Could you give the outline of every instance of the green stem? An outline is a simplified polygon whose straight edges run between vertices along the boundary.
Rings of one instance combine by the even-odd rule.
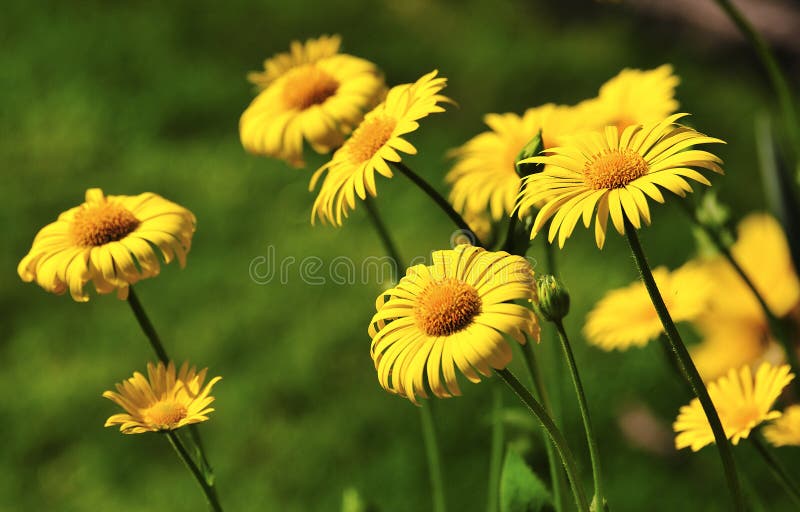
[[[603,510],[605,507],[605,502],[602,483],[602,475],[600,466],[599,453],[596,436],[592,425],[587,401],[574,356],[566,331],[561,320],[557,320],[552,323],[554,323],[560,339],[562,349],[566,358],[574,386],[588,444],[594,482],[594,488],[595,494],[594,499],[597,505],[597,510]]]
[[[495,371],[528,408],[541,424],[554,444],[563,464],[573,492],[578,510],[582,512],[589,512],[589,505],[579,477],[576,461],[563,435],[544,408],[508,369],[502,369]]]
[[[557,512],[562,512],[567,510],[564,474],[562,469],[556,460],[555,448],[551,440],[546,436],[545,443],[545,447],[547,454],[555,507]],[[528,337],[526,345],[522,345],[525,361],[535,393],[542,404],[547,414],[554,418],[552,408],[543,378],[537,362],[536,356],[532,348],[532,342]]]
[[[717,231],[699,220],[696,215],[689,210],[685,209],[695,224],[707,235],[719,252],[723,255],[757,300],[769,323],[771,331],[783,346],[788,361],[795,375],[800,375],[797,351],[781,319],[775,316],[766,302],[763,296],[756,287],[753,282],[736,260],[728,247],[724,242]],[[794,385],[796,390],[800,391],[800,384],[795,381]]]
[[[717,3],[750,42],[756,51],[777,94],[783,115],[785,127],[793,147],[795,159],[800,156],[800,128],[798,124],[797,111],[794,102],[792,91],[778,63],[766,42],[730,0],[716,0]],[[800,168],[800,163],[796,160],[796,164]]]
[[[422,427],[424,443],[428,462],[430,481],[432,490],[433,508],[434,512],[446,512],[446,506],[443,479],[437,439],[430,403],[427,401],[421,401],[420,408],[420,415]]]
[[[429,472],[432,493],[434,512],[445,512],[446,504],[438,441],[430,404],[426,401],[422,401],[420,409],[420,415],[423,438]],[[386,252],[395,262],[399,269],[401,265],[401,258],[396,245],[393,240],[374,203],[368,195],[365,203],[370,219],[383,245]]]
[[[725,474],[728,486],[734,502],[734,510],[744,512],[746,508],[743,494],[737,472],[731,446],[726,436],[717,412],[704,384],[677,330],[658,289],[635,229],[626,216],[625,221],[625,233],[642,279],[667,335],[668,340],[679,364],[681,371],[701,405],[712,429]]]
[[[504,432],[503,425],[503,400],[502,391],[499,385],[494,385],[492,390],[491,445],[489,475],[489,484],[487,502],[487,512],[497,512],[499,504],[499,491],[503,459]]]
[[[371,221],[381,241],[387,254],[393,259],[399,268],[402,259],[398,249],[391,236],[387,227],[379,213],[372,197],[368,195],[364,201]]]
[[[393,167],[403,174],[409,179],[431,198],[450,219],[455,223],[458,228],[467,232],[472,233],[476,246],[484,247],[484,245],[477,237],[468,224],[459,213],[455,211],[448,201],[437,191],[431,185],[402,162],[389,162]]]
[[[164,363],[165,366],[169,364],[169,358],[157,332],[148,317],[134,291],[134,287],[130,285],[128,295],[128,302],[142,330],[147,338],[160,361]]]
[[[170,363],[170,359],[162,343],[158,334],[134,291],[133,286],[129,286],[128,301],[136,319],[160,361],[166,366]],[[206,480],[213,488],[214,482],[213,469],[208,461],[197,426],[193,424],[188,426],[189,432],[197,455],[200,459],[205,475]]]
[[[755,433],[750,439],[753,445],[764,460],[772,473],[791,497],[795,504],[800,507],[800,491],[797,484],[769,448],[764,443],[761,437],[760,433]]]
[[[167,431],[166,434],[171,444],[182,461],[192,474],[200,486],[208,503],[210,509],[215,512],[223,512],[215,491],[213,487],[207,483],[201,471],[195,463],[178,436],[172,431]]]

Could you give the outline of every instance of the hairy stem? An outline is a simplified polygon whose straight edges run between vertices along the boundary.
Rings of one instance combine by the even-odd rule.
[[[693,392],[700,402],[714,435],[716,444],[718,450],[734,505],[734,510],[742,512],[746,510],[744,497],[738,476],[731,446],[726,436],[716,409],[680,335],[669,313],[654,279],[642,247],[635,229],[626,216],[625,221],[625,233],[642,279],[663,326],[672,350],[675,355],[683,375],[691,387]]]

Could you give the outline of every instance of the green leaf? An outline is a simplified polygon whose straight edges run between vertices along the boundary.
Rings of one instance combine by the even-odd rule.
[[[527,465],[520,454],[515,449],[509,448],[506,455],[501,478],[500,491],[500,512],[539,512],[552,503],[551,495],[545,485]]]

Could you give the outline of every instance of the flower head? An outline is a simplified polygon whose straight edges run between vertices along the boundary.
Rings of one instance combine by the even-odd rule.
[[[86,190],[85,202],[61,214],[56,221],[42,228],[35,237],[31,249],[18,265],[18,274],[25,283],[35,281],[48,292],[62,295],[68,288],[74,300],[84,302],[90,298],[83,287],[91,280],[97,293],[104,294],[116,291],[119,298],[126,299],[129,286],[142,279],[157,276],[160,270],[158,248],[167,264],[177,257],[181,267],[185,266],[186,255],[190,249],[196,222],[194,215],[188,210],[153,193],[145,193],[135,196],[105,196],[100,188]]]
[[[762,363],[754,377],[749,366],[745,366],[740,369],[731,369],[727,375],[709,384],[708,392],[718,414],[726,436],[735,445],[743,438],[747,438],[752,430],[763,422],[780,417],[781,413],[770,408],[784,388],[795,378],[788,365],[774,367],[767,363]],[[678,450],[689,446],[694,452],[714,442],[714,435],[699,401],[696,397],[689,405],[681,407],[679,415],[672,427],[676,433],[675,443]]]
[[[749,214],[738,225],[738,237],[731,249],[734,258],[742,267],[773,313],[780,317],[787,315],[800,301],[800,282],[793,264],[786,236],[781,226],[774,217],[763,213]]]
[[[437,71],[433,71],[413,83],[396,86],[389,91],[385,101],[369,112],[340,149],[335,152],[332,159],[317,170],[312,179],[309,187],[312,191],[323,174],[327,171],[312,210],[312,224],[316,218],[340,226],[350,210],[355,208],[355,198],[366,199],[367,195],[377,196],[375,172],[391,179],[393,174],[387,162],[401,162],[400,152],[415,155],[417,149],[402,137],[419,128],[418,121],[433,113],[443,112],[444,108],[439,103],[451,101],[439,93],[446,85],[446,78],[437,77]]]
[[[800,405],[793,405],[786,408],[783,412],[782,416],[763,429],[763,434],[770,443],[775,446],[800,446]]]
[[[264,62],[265,71],[251,73],[248,78],[262,90],[240,117],[240,137],[243,145],[249,152],[283,159],[296,166],[303,166],[303,140],[307,141],[316,152],[324,153],[341,144],[344,137],[363,117],[364,112],[379,102],[385,91],[384,80],[375,65],[361,58],[338,53],[340,41],[339,36],[323,37],[316,40],[310,39],[304,44],[296,41],[292,43],[290,52],[280,54]]]
[[[116,385],[117,392],[105,391],[103,397],[110,399],[124,409],[126,413],[112,415],[105,423],[106,427],[118,425],[122,433],[132,434],[173,430],[192,424],[208,420],[208,414],[214,411],[210,406],[214,399],[210,394],[212,388],[222,377],[215,377],[204,385],[207,372],[207,368],[198,372],[185,361],[176,376],[175,364],[171,361],[166,368],[162,361],[156,364],[148,363],[147,368],[148,378],[136,371],[132,377]]]
[[[456,376],[456,366],[472,382],[480,382],[480,375],[489,377],[492,369],[504,369],[512,359],[511,347],[503,337],[507,334],[523,345],[528,335],[538,340],[539,329],[533,310],[510,302],[517,299],[534,299],[536,294],[532,268],[524,258],[503,252],[490,252],[468,245],[459,245],[455,249],[434,252],[432,266],[418,265],[409,268],[397,286],[381,294],[376,301],[376,312],[370,324],[371,352],[381,386],[388,391],[404,396],[416,403],[418,396],[427,397],[428,389],[439,398],[461,395]]]
[[[663,331],[663,327],[644,284],[638,280],[626,287],[609,291],[588,314],[583,333],[588,342],[605,350],[625,350],[634,346],[640,347],[657,338]],[[674,322],[691,321],[704,312],[714,288],[714,283],[698,264],[687,264],[672,272],[663,267],[655,268],[652,273]]]
[[[616,76],[605,83],[600,89],[598,97],[591,101],[591,116],[600,128],[610,125],[616,126],[621,134],[629,126],[660,121],[676,111],[679,103],[674,98],[675,89],[681,80],[673,72],[672,66],[666,64],[652,70],[624,69]]]
[[[772,338],[768,318],[755,296],[739,275],[725,258],[718,256],[700,264],[714,283],[715,291],[710,297],[706,310],[693,321],[703,337],[703,342],[691,349],[697,367],[704,379],[712,379],[726,373],[729,368],[747,364],[753,367],[764,361],[776,363],[783,361],[783,352]],[[797,306],[800,299],[800,284],[791,260],[786,238],[778,222],[771,216],[761,213],[748,215],[738,224],[738,237],[731,249],[734,258],[762,296],[773,314],[781,317],[786,315]]]
[[[522,116],[512,113],[485,115],[484,121],[490,130],[473,137],[462,146],[450,152],[458,160],[445,179],[453,185],[450,199],[456,209],[463,213],[489,209],[493,218],[497,220],[512,214],[521,182],[515,167],[519,153],[531,139],[541,132],[544,148],[552,147],[566,135],[573,135],[587,128],[582,106],[545,105],[526,110]]]
[[[552,242],[557,234],[560,248],[571,234],[580,219],[588,229],[595,214],[595,236],[598,247],[602,248],[605,241],[608,216],[620,234],[624,234],[625,218],[638,230],[642,223],[650,224],[648,197],[658,202],[665,202],[659,186],[682,197],[693,190],[684,177],[710,186],[708,179],[694,168],[700,168],[722,173],[720,158],[708,152],[690,148],[698,144],[723,142],[718,139],[705,136],[689,128],[672,124],[686,114],[676,114],[658,122],[628,127],[620,134],[616,126],[608,126],[603,133],[590,133],[573,137],[565,145],[549,149],[547,154],[522,161],[546,164],[544,171],[525,177],[526,186],[517,201],[520,217],[530,208],[544,200],[532,227],[532,239],[545,225],[546,221],[552,219],[547,239]]]

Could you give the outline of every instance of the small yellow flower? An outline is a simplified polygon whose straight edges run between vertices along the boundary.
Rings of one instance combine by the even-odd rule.
[[[207,368],[198,372],[185,361],[176,376],[175,364],[171,360],[166,368],[162,361],[156,364],[147,363],[148,378],[136,371],[129,379],[115,385],[117,392],[105,391],[103,397],[110,399],[124,409],[126,413],[112,415],[105,423],[106,427],[118,425],[122,433],[129,434],[173,430],[192,424],[208,420],[208,414],[214,411],[210,406],[214,399],[210,394],[212,388],[222,377],[215,377],[204,385],[207,372]]]
[[[782,416],[763,429],[764,437],[773,445],[778,447],[783,446],[800,446],[800,405],[793,405],[786,408],[783,412]]]
[[[449,153],[458,160],[445,179],[453,186],[450,197],[455,209],[464,213],[489,209],[493,218],[499,220],[510,215],[513,211],[520,184],[520,179],[515,168],[517,157],[524,146],[541,131],[544,148],[552,147],[566,135],[574,135],[588,128],[581,105],[575,107],[547,104],[526,110],[522,116],[512,113],[485,115],[484,122],[492,130],[481,133]]]
[[[433,113],[445,112],[440,103],[451,101],[438,93],[446,86],[446,78],[437,77],[437,71],[433,71],[411,84],[405,84],[394,87],[389,91],[385,101],[369,112],[341,148],[336,151],[330,161],[318,169],[312,178],[309,189],[313,190],[323,174],[328,170],[312,209],[311,219],[313,224],[315,218],[340,226],[350,210],[355,208],[355,198],[365,199],[368,193],[373,197],[377,195],[375,172],[390,179],[393,175],[388,162],[401,162],[400,152],[413,155],[418,151],[403,136],[415,131],[419,126],[418,121]]]
[[[666,64],[651,70],[625,69],[601,87],[597,98],[591,101],[591,116],[599,129],[612,124],[621,133],[629,126],[657,122],[676,112],[679,105],[674,96],[676,87],[680,81],[678,77],[674,75],[672,66]]]
[[[720,158],[708,152],[690,148],[699,144],[723,142],[674,123],[687,114],[676,114],[655,123],[630,126],[620,134],[615,126],[606,127],[604,133],[590,133],[573,137],[563,146],[549,149],[547,154],[522,161],[547,165],[541,173],[532,174],[526,178],[526,186],[518,199],[519,216],[545,199],[537,215],[532,228],[531,239],[552,219],[547,239],[552,242],[558,233],[558,245],[562,247],[580,219],[588,229],[595,214],[595,235],[597,246],[602,249],[605,241],[609,215],[617,232],[624,235],[624,221],[626,217],[636,229],[651,222],[648,197],[660,203],[665,201],[659,186],[682,197],[693,190],[685,178],[710,186],[708,179],[694,168],[700,168],[722,173]]]
[[[303,166],[303,140],[307,141],[317,153],[327,153],[342,143],[344,137],[362,118],[365,112],[378,103],[385,91],[383,78],[375,65],[361,58],[339,53],[340,36],[323,36],[316,40],[310,39],[304,44],[296,41],[292,43],[290,52],[278,54],[264,63],[264,72],[251,73],[248,79],[262,89],[240,118],[240,136],[243,146],[249,152],[283,159],[295,166]]]
[[[512,350],[503,335],[509,335],[521,344],[526,343],[526,334],[538,341],[539,329],[533,310],[510,301],[536,299],[533,270],[526,259],[503,252],[490,252],[468,245],[460,245],[454,249],[434,252],[432,266],[418,265],[409,268],[397,286],[381,294],[376,301],[377,312],[370,323],[371,353],[381,386],[388,391],[403,396],[416,403],[418,396],[428,398],[428,389],[437,397],[443,398],[461,394],[457,381],[456,366],[471,382],[478,383],[481,375],[489,377],[492,369],[503,369],[511,362]]]
[[[788,365],[775,367],[765,362],[758,369],[754,378],[749,366],[745,366],[738,370],[732,368],[727,375],[708,385],[708,392],[717,411],[726,436],[735,445],[743,438],[747,438],[752,430],[763,422],[772,420],[781,416],[781,412],[770,409],[783,390],[794,378]],[[676,433],[675,444],[678,449],[690,447],[692,451],[697,451],[705,446],[714,442],[714,436],[699,400],[694,398],[689,405],[681,407],[679,415],[672,427]]]
[[[90,299],[83,287],[91,280],[98,294],[106,294],[115,291],[120,299],[127,298],[129,286],[142,279],[157,276],[160,270],[158,248],[167,264],[177,257],[181,267],[185,267],[186,255],[190,249],[196,222],[194,215],[188,210],[153,193],[145,193],[135,196],[105,196],[100,188],[86,190],[86,202],[61,214],[56,221],[42,228],[37,234],[29,252],[18,264],[18,274],[25,283],[35,281],[48,292],[62,295],[68,288],[74,300],[84,302]]]
[[[599,301],[588,315],[584,329],[584,336],[588,342],[605,350],[625,350],[634,346],[640,347],[657,338],[663,331],[663,327],[644,285],[641,281],[637,281],[626,287],[610,291]],[[663,267],[654,269],[653,275],[674,322],[691,321],[704,312],[711,296],[715,291],[713,281],[700,265],[687,264],[672,272]]]

